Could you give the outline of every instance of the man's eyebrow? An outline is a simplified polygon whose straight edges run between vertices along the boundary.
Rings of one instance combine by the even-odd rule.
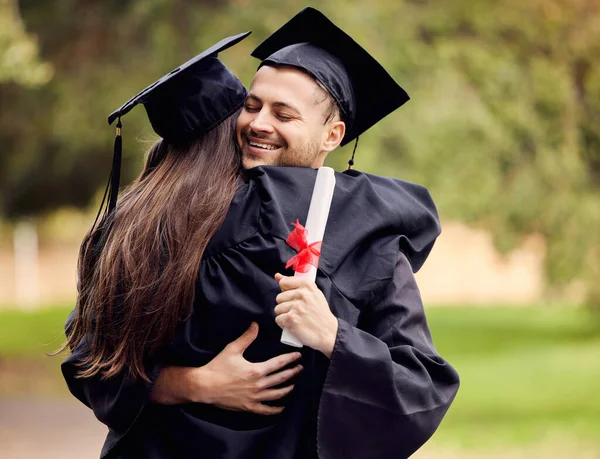
[[[287,102],[277,101],[272,104],[273,107],[280,108],[286,108],[292,110],[298,114],[302,113],[297,108]],[[246,100],[251,100],[261,104],[263,103],[262,99],[255,94],[251,93],[250,92],[247,96]]]
[[[299,114],[300,114],[300,111],[292,105],[288,103],[284,102],[274,102],[273,105],[275,107],[282,108],[286,108],[291,110]]]
[[[247,100],[250,99],[251,99],[257,102],[262,104],[262,100],[259,97],[252,93],[249,93],[246,98]]]

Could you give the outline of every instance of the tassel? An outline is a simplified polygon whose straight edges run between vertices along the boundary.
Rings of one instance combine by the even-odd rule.
[[[354,165],[354,161],[355,153],[357,148],[359,137],[357,137],[356,140],[352,155],[351,159],[348,162],[348,166],[347,170],[352,170],[352,169]]]
[[[110,186],[108,198],[108,207],[107,212],[110,213],[116,208],[117,199],[120,182],[121,165],[122,157],[122,142],[121,131],[122,125],[119,117],[116,127],[116,135],[114,145],[113,163],[112,166],[110,180]]]
[[[96,228],[99,219],[108,197],[108,204],[105,210],[104,215],[110,214],[115,209],[120,181],[120,177],[122,154],[122,141],[121,132],[122,124],[119,116],[116,128],[116,134],[113,153],[113,161],[109,178],[98,212],[91,230],[92,233]]]

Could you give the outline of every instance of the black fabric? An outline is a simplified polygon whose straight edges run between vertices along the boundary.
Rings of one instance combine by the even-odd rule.
[[[319,458],[324,459],[350,458],[357,459],[380,459],[407,458],[429,439],[444,416],[458,389],[458,376],[452,367],[439,356],[433,345],[416,282],[406,257],[400,252],[397,259],[393,278],[375,291],[368,307],[362,311],[357,324],[349,323],[340,318],[337,337],[321,399],[318,422],[319,442]]]
[[[246,98],[246,89],[236,76],[217,58],[218,53],[236,44],[248,36],[251,32],[245,32],[222,40],[153,83],[133,97],[118,109],[109,115],[108,120],[110,124],[127,113],[138,104],[144,104],[150,121],[155,132],[163,138],[174,143],[188,140],[207,132],[240,108]]]
[[[337,103],[347,125],[347,130],[341,145],[347,144],[409,100],[409,96],[374,58],[354,40],[319,11],[311,7],[307,7],[267,38],[252,52],[252,56],[262,60],[261,65],[286,65],[298,68],[308,73],[325,87]]]
[[[244,102],[247,94],[245,87],[229,69],[217,58],[218,54],[246,38],[252,32],[246,32],[222,40],[161,78],[133,97],[108,117],[109,125],[118,119],[113,155],[113,163],[104,197],[101,203],[97,218],[92,228],[94,228],[105,204],[105,199],[108,192],[108,201],[105,208],[104,217],[114,213],[119,192],[122,149],[121,118],[138,104],[144,104],[150,122],[155,132],[171,144],[182,144],[203,135],[240,109]]]
[[[63,363],[63,373],[72,393],[95,411],[97,417],[111,428],[102,455],[124,459],[138,458],[289,459],[316,459],[359,458],[406,458],[433,434],[458,389],[458,374],[440,357],[433,346],[413,273],[421,266],[440,231],[432,200],[424,188],[409,183],[351,171],[336,175],[336,188],[324,240],[317,281],[340,325],[331,360],[309,348],[301,349],[304,369],[296,379],[293,393],[277,403],[287,406],[281,415],[269,416],[223,410],[203,403],[161,407],[147,402],[152,384],[141,384],[122,377],[108,383],[73,378],[79,350]],[[201,264],[193,314],[181,325],[159,360],[148,365],[153,381],[162,365],[203,366],[243,333],[253,320],[259,323],[259,336],[243,355],[250,361],[258,362],[294,350],[280,343],[281,330],[274,321],[275,297],[279,291],[274,272],[284,272],[285,263],[296,252],[284,242],[296,218],[305,221],[316,173],[313,169],[260,166],[245,172],[245,181],[234,198],[223,227],[210,242]]]
[[[91,409],[99,421],[108,427],[109,431],[101,452],[101,457],[105,457],[113,448],[129,431],[139,417],[148,402],[149,395],[162,367],[161,359],[157,359],[146,365],[146,373],[151,381],[131,380],[125,371],[115,377],[105,380],[97,376],[83,380],[77,377],[77,362],[81,361],[89,351],[86,341],[82,341],[61,366],[63,375],[70,391],[75,397]],[[65,325],[65,331],[69,327],[73,319],[75,309],[69,316]]]

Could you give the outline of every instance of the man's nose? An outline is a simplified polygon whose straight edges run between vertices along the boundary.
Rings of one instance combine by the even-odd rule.
[[[264,109],[259,111],[251,122],[250,121],[249,127],[255,132],[271,133],[275,131],[272,125],[269,121],[268,113]]]

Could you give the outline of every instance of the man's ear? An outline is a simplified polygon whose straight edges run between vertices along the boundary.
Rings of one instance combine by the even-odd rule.
[[[329,124],[328,129],[326,133],[326,137],[322,145],[322,152],[327,153],[332,151],[339,146],[344,137],[346,128],[344,121],[336,121]]]

